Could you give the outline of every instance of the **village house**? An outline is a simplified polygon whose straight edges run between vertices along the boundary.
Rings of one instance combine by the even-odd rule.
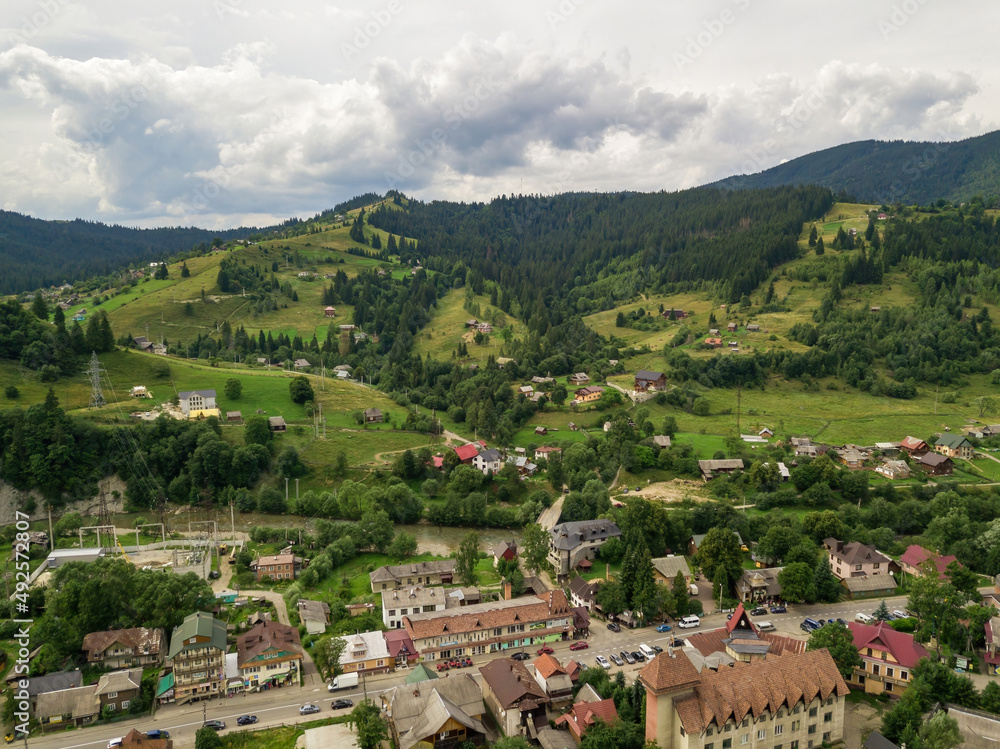
[[[294,359],[294,365],[295,369],[303,369],[308,368],[312,366],[308,360],[304,359]]]
[[[508,357],[497,357],[496,362],[498,368],[503,369],[507,364],[512,363],[516,365],[516,360]]]
[[[914,639],[913,635],[894,630],[885,622],[879,621],[875,626],[852,622],[847,623],[853,637],[853,643],[862,661],[862,665],[855,667],[849,683],[853,686],[863,687],[865,693],[876,695],[886,692],[900,698],[910,684],[912,670],[922,658],[930,656],[928,652]]]
[[[692,578],[692,574],[685,557],[681,556],[668,556],[651,559],[654,572],[654,578],[658,583],[670,586],[675,579],[678,572],[682,574],[686,585],[690,585]]]
[[[323,634],[330,623],[330,607],[328,603],[321,601],[316,601],[304,599],[298,599],[297,606],[300,618],[306,629],[307,633],[311,635],[318,635]]]
[[[720,459],[716,460],[699,460],[698,463],[703,480],[707,482],[711,479],[721,474],[731,474],[738,470],[743,470],[744,464],[742,459]]]
[[[925,576],[927,565],[931,566],[935,571],[939,580],[948,580],[947,566],[952,563],[957,563],[961,566],[954,555],[939,555],[918,545],[910,545],[900,558],[900,567],[904,573],[917,577]]]
[[[769,567],[744,571],[736,584],[737,595],[743,603],[757,603],[769,600],[777,600],[781,594],[781,586],[778,580],[778,575],[785,568],[781,567]]]
[[[82,650],[86,655],[88,663],[103,669],[118,669],[136,666],[155,666],[162,662],[164,654],[164,630],[156,628],[130,628],[89,633],[83,639]]]
[[[178,396],[179,400],[179,405],[183,414],[190,418],[194,418],[197,414],[208,411],[216,410],[218,416],[216,405],[216,391],[213,389],[206,390],[188,391],[181,391]]]
[[[842,581],[854,577],[888,575],[893,561],[870,546],[859,542],[845,543],[831,537],[823,540],[823,547],[827,552],[830,565],[835,576]]]
[[[298,686],[302,670],[303,650],[298,628],[272,621],[259,621],[237,639],[237,665],[247,691],[291,683]]]
[[[172,632],[168,657],[173,670],[173,682],[174,698],[178,704],[184,704],[193,697],[206,698],[216,697],[223,693],[224,665],[223,657],[227,650],[226,629],[225,622],[217,620],[210,614],[198,611],[189,615]]]
[[[664,435],[656,435],[652,437],[653,443],[658,447],[665,449],[670,448],[672,443],[670,436]]]
[[[1000,424],[995,424],[991,425],[975,426],[967,428],[967,433],[971,436],[977,439],[982,439],[986,437],[1000,435]]]
[[[938,438],[934,447],[935,452],[946,456],[950,458],[958,458],[970,460],[974,457],[975,447],[967,437],[961,434],[945,433]]]
[[[502,561],[511,561],[517,558],[518,551],[516,541],[512,538],[510,541],[502,540],[494,547],[492,552],[493,558],[493,566],[496,567]]]
[[[100,702],[102,712],[106,709],[116,712],[122,710],[128,710],[133,701],[141,697],[141,685],[143,669],[139,667],[129,669],[110,672],[101,675],[96,687],[96,694]]]
[[[145,733],[141,732],[137,729],[132,729],[121,738],[120,748],[125,749],[173,749],[173,739],[167,738],[151,738]]]
[[[665,309],[662,314],[663,318],[670,319],[672,315],[674,319],[679,320],[687,318],[687,313],[685,310],[677,309]]]
[[[615,523],[606,519],[576,521],[558,524],[550,530],[550,547],[548,558],[553,565],[558,576],[565,576],[582,561],[593,559],[598,549],[610,538],[621,536],[621,531]]]
[[[333,306],[328,306],[324,308],[324,313],[325,317],[330,318],[336,317],[336,310]]]
[[[849,690],[829,652],[823,649],[754,661],[740,668],[704,668],[700,673],[683,649],[659,654],[640,671],[638,678],[645,688],[647,696],[645,738],[661,747],[677,749],[708,749],[721,741],[725,747],[753,744],[754,749],[776,749],[780,746],[803,747],[838,743],[843,739],[845,703]]]
[[[908,436],[900,442],[900,448],[912,457],[919,457],[925,454],[929,449],[927,442],[911,436]]]
[[[484,475],[497,474],[501,470],[503,463],[502,457],[497,449],[489,448],[478,453],[472,460],[472,466],[483,473]]]
[[[730,332],[735,332],[737,331],[739,326],[736,322],[731,322],[727,324],[727,331]]]
[[[536,734],[538,729],[547,725],[546,708],[550,701],[524,664],[511,658],[499,658],[479,668],[482,675],[482,699],[497,721],[504,735],[529,737]]]
[[[428,587],[414,586],[407,588],[388,589],[381,592],[382,606],[382,620],[387,629],[397,629],[402,627],[402,618],[410,614],[423,613],[445,610],[450,603],[444,587]]]
[[[274,580],[295,580],[302,563],[291,553],[258,557],[251,563],[250,568],[256,575],[257,581]]]
[[[241,411],[226,411],[226,418],[227,422],[233,422],[238,423],[242,422],[242,416]]]
[[[364,410],[363,416],[365,423],[382,423],[384,419],[382,411],[377,408],[372,407]]]
[[[588,611],[592,611],[595,603],[595,595],[600,586],[599,581],[589,582],[578,574],[569,581],[570,599],[573,607],[580,607],[584,608]]]
[[[988,673],[993,676],[1000,676],[1000,616],[993,616],[989,621],[984,624],[985,643],[986,649],[984,657],[988,667]],[[995,601],[993,606],[997,607]]]
[[[747,324],[746,328],[747,332],[759,332],[760,328],[759,324],[751,323],[752,324]]]
[[[839,462],[851,469],[857,469],[862,468],[865,461],[869,457],[867,452],[854,445],[848,445],[835,451],[838,457]]]
[[[905,461],[899,460],[888,460],[876,467],[874,471],[892,480],[908,479],[911,475],[909,466]]]
[[[456,564],[454,559],[443,560],[424,562],[417,562],[399,565],[378,567],[369,574],[372,592],[392,589],[416,585],[452,585]]]
[[[575,400],[579,403],[587,403],[599,400],[604,391],[604,387],[594,386],[586,386],[575,391],[574,396]]]
[[[589,376],[585,373],[575,373],[570,375],[567,380],[569,385],[586,385],[590,380]]]
[[[572,699],[573,684],[565,670],[552,655],[542,653],[532,664],[536,681],[550,700],[553,707],[569,704]]]
[[[918,463],[924,472],[928,475],[936,476],[947,475],[952,475],[954,467],[952,459],[939,453],[933,453],[929,452],[920,456]]]
[[[546,446],[535,448],[534,453],[534,460],[539,461],[537,460],[543,459],[548,460],[553,455],[562,453],[562,449],[558,447]]]
[[[394,659],[396,669],[404,668],[415,664],[420,655],[415,647],[407,632],[402,629],[393,629],[382,632],[390,657]]]
[[[743,603],[740,603],[723,626],[712,630],[700,630],[685,636],[685,645],[696,650],[705,660],[705,664],[713,668],[723,665],[732,665],[736,663],[753,663],[773,657],[798,654],[806,651],[806,642],[793,637],[759,629],[752,621]],[[695,657],[696,667],[700,670],[703,664]],[[689,656],[696,657],[689,650]]]
[[[79,668],[71,671],[52,672],[41,676],[27,677],[28,684],[27,688],[29,709],[34,714],[37,710],[37,702],[40,696],[52,692],[64,691],[81,687],[83,683],[82,674]]]
[[[417,649],[426,661],[501,652],[509,649],[565,640],[569,637],[573,624],[573,613],[563,592],[557,589],[543,594],[486,602],[440,611],[407,615],[403,620],[403,625]]]
[[[723,343],[721,338],[717,337],[711,337],[711,336],[704,339],[704,344],[711,348],[721,348]]]
[[[339,661],[343,673],[391,673],[395,668],[395,658],[390,655],[385,640],[381,631],[373,631],[344,636],[339,638],[345,642],[345,647]]]
[[[454,450],[459,459],[460,463],[470,465],[479,453],[479,446],[475,443],[468,443],[454,448]]]
[[[394,745],[400,749],[451,749],[469,742],[476,746],[485,746],[487,742],[486,729],[482,722],[485,712],[481,688],[469,674],[452,674],[446,679],[395,687],[382,695],[381,704],[387,716]]]
[[[690,537],[688,541],[688,556],[695,556],[699,549],[707,534],[695,534]],[[741,536],[737,531],[733,530],[733,534],[736,538],[740,546],[743,550],[747,550]]]
[[[534,376],[531,378],[531,382],[536,385],[540,385],[547,384],[555,382],[554,378],[550,377]]]
[[[636,372],[634,380],[634,388],[636,392],[646,392],[649,390],[664,390],[667,385],[666,375],[662,372],[645,370],[640,370]]]
[[[576,746],[579,746],[586,731],[598,721],[610,724],[616,722],[619,717],[613,699],[581,700],[578,695],[578,700],[567,713],[557,718],[555,722],[557,726],[565,725]],[[582,695],[585,690],[580,690]]]
[[[356,326],[353,324],[341,324],[338,326],[341,332],[342,333],[348,333],[354,330]]]
[[[273,432],[287,432],[287,424],[282,416],[275,416],[273,417],[268,417],[268,421],[269,429]]]
[[[43,693],[38,696],[37,703],[32,715],[43,726],[58,725],[61,729],[69,725],[82,726],[94,722],[100,715],[101,703],[96,693],[96,685],[90,685],[64,689]]]

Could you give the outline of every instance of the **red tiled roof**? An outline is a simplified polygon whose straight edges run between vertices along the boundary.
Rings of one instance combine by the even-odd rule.
[[[383,632],[383,636],[385,640],[389,654],[395,658],[402,652],[405,647],[408,659],[415,658],[419,655],[408,633],[403,629],[394,629]]]
[[[686,686],[692,686],[698,682],[699,678],[698,672],[687,656],[679,651],[672,654],[661,653],[640,670],[638,677],[643,684],[655,691],[671,690]]]
[[[723,627],[718,629],[699,632],[685,636],[687,643],[696,649],[705,657],[718,652],[725,652],[726,648],[725,642],[732,636],[727,628]],[[770,643],[769,655],[781,655],[798,654],[806,651],[806,641],[770,632],[757,632],[758,639]]]
[[[463,632],[485,631],[491,629],[543,621],[558,616],[572,616],[571,609],[562,590],[554,590],[535,596],[526,596],[508,601],[487,602],[457,608],[411,615],[402,617],[403,626],[410,635],[414,643],[428,637],[435,637],[448,633],[453,635]]]
[[[953,555],[940,556],[918,545],[910,545],[900,559],[900,562],[918,568],[928,560],[932,560],[938,572],[939,579],[947,579],[947,566],[953,562],[957,562],[957,558]]]
[[[918,449],[922,446],[926,448],[927,446],[925,441],[909,436],[901,441],[900,446],[905,449]]]
[[[572,734],[579,740],[585,731],[598,720],[608,723],[614,723],[619,718],[613,699],[609,698],[598,702],[585,702],[575,703],[570,711],[556,720],[556,725],[566,724]]]
[[[881,647],[890,653],[900,665],[909,668],[913,668],[921,658],[929,655],[928,651],[915,641],[913,635],[899,632],[893,629],[884,622],[880,622],[876,625],[867,625],[849,621],[848,625],[854,639],[853,645],[860,651],[869,647]]]
[[[548,654],[544,654],[535,660],[533,664],[537,673],[539,673],[544,679],[548,679],[554,674],[565,674],[566,672],[552,655]]]
[[[479,452],[476,445],[474,443],[470,443],[454,448],[455,452],[461,461],[470,460],[477,456]]]
[[[571,681],[575,681],[579,678],[581,669],[579,664],[574,660],[570,660],[565,667],[565,671],[571,677]]]

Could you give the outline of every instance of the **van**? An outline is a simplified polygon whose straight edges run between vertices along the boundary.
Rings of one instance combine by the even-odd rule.
[[[769,621],[760,621],[755,623],[755,625],[759,631],[763,631],[766,632],[775,630],[775,626]]]
[[[358,687],[359,679],[358,673],[343,674],[336,676],[330,684],[328,684],[328,691],[332,692],[343,689]]]
[[[682,619],[678,622],[678,627],[683,628],[692,628],[700,626],[700,621],[699,617],[693,615],[682,617]]]
[[[689,586],[689,594],[692,596],[696,596],[700,593],[697,585],[692,582]]]
[[[811,618],[804,618],[804,623],[811,629],[815,630],[820,629],[822,625],[817,621]]]
[[[645,655],[647,659],[653,659],[657,654],[655,650],[646,644],[644,643],[639,645],[639,650]]]
[[[869,624],[873,622],[873,617],[864,613],[860,612],[856,614],[855,620],[860,623]]]

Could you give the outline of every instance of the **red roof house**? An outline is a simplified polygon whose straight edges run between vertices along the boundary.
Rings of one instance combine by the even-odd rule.
[[[569,712],[558,718],[555,722],[557,726],[565,723],[577,743],[581,741],[583,733],[598,720],[611,724],[619,718],[615,707],[614,700],[609,698],[598,702],[583,702],[575,703]]]
[[[853,644],[862,660],[861,666],[855,668],[850,681],[851,686],[863,687],[865,692],[876,695],[882,692],[888,692],[896,696],[902,696],[912,680],[912,670],[922,658],[930,656],[928,651],[915,641],[913,635],[896,631],[885,622],[879,622],[875,625],[867,625],[849,621],[848,625],[853,637]]]
[[[910,436],[908,436],[900,442],[900,448],[912,456],[920,456],[927,452],[929,448],[926,442],[917,438]]]
[[[478,446],[474,443],[470,443],[454,448],[462,464],[470,464],[471,462],[479,453]]]
[[[929,560],[933,561],[938,573],[938,578],[943,580],[948,578],[946,567],[958,559],[953,555],[940,556],[918,545],[910,545],[899,559],[903,571],[918,577],[924,575],[923,564]]]

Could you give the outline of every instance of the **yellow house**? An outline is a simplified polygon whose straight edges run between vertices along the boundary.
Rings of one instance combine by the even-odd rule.
[[[582,403],[593,402],[599,400],[604,391],[604,388],[596,386],[589,386],[578,389],[574,394],[577,401]]]
[[[886,692],[900,697],[907,689],[912,679],[912,670],[922,657],[928,657],[929,653],[909,634],[898,632],[881,621],[876,625],[869,625],[852,622],[848,625],[863,665],[854,668],[849,685],[863,688],[866,693],[877,695]]]
[[[395,660],[390,654],[383,635],[381,631],[374,631],[345,636],[341,638],[345,643],[345,647],[340,659],[340,664],[344,673],[389,673],[395,669]]]

